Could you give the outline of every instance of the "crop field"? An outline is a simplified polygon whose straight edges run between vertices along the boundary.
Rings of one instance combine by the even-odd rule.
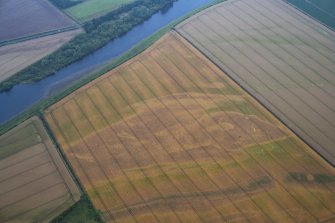
[[[32,118],[0,137],[0,223],[48,222],[78,201],[80,197],[80,193],[77,187],[64,164],[60,156],[47,134],[40,120],[36,118]]]
[[[64,44],[69,41],[75,36],[81,32],[81,29],[77,29],[75,30],[69,31],[57,34],[47,36],[13,44],[7,45],[0,47],[0,82],[1,82],[15,74],[25,68],[34,63],[53,52],[59,48]]]
[[[226,71],[229,76],[255,97],[291,129],[326,159],[335,166],[335,33],[329,29],[300,12],[284,2],[279,0],[237,0],[222,3],[194,16],[177,26],[176,30],[222,69]]]
[[[311,222],[332,221],[335,217],[335,170],[286,128],[275,118],[178,34],[172,31],[138,56],[86,85],[52,106],[46,112],[46,119],[78,177],[97,209],[101,210],[107,222],[258,222]]]
[[[82,22],[97,17],[101,16],[121,6],[135,1],[136,0],[112,0],[114,1],[108,0],[84,0],[83,2],[67,9],[65,11],[70,15],[77,20]]]
[[[7,40],[15,39],[36,34],[60,29],[71,26],[76,25],[76,23],[69,18],[60,11],[50,3],[46,0],[4,0],[0,0],[0,42]]]

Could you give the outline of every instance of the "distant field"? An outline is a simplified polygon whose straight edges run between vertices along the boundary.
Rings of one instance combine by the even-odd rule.
[[[57,49],[70,40],[75,36],[81,32],[81,29],[77,29],[75,30],[61,33],[47,36],[13,44],[8,45],[0,47],[0,83],[18,72],[48,55]]]
[[[19,38],[31,35],[50,31],[60,29],[71,26],[76,25],[77,24],[68,17],[62,13],[47,0],[0,0],[0,41],[2,41]]]
[[[32,222],[48,222],[75,203],[80,198],[80,194],[63,161],[48,136],[40,121],[36,118],[32,118],[4,135],[0,136],[0,222],[4,223],[11,222],[19,223]]]
[[[177,27],[178,32],[186,38],[219,66],[230,76],[264,104],[271,111],[330,162],[335,166],[335,32],[327,28],[280,0],[240,0],[238,1],[227,1],[193,17]]]
[[[57,139],[94,205],[103,212],[107,222],[256,222],[325,222],[335,218],[335,170],[283,126],[268,112],[235,84],[221,71],[176,33],[172,32],[137,57],[95,80],[49,108],[46,112],[46,118]]]
[[[67,13],[77,20],[81,21],[85,21],[93,18],[101,16],[121,6],[135,1],[135,0],[85,0],[81,3],[65,10]]]

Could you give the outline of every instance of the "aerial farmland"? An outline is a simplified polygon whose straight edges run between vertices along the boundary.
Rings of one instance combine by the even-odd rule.
[[[280,0],[240,0],[225,2],[202,12],[177,26],[177,31],[222,69],[226,71],[229,76],[255,97],[291,129],[326,159],[335,166],[335,37],[335,32],[319,23]]]
[[[8,40],[20,38],[36,34],[43,33],[60,29],[76,25],[76,23],[68,17],[62,13],[48,1],[34,0],[0,0],[0,42]]]
[[[112,0],[114,1],[108,0],[85,0],[80,3],[66,9],[65,12],[71,16],[73,18],[81,22],[87,21],[87,20],[91,19],[96,18],[116,9],[121,6],[124,5],[128,4],[135,1],[136,0]]]
[[[0,82],[4,81],[58,49],[63,45],[82,32],[82,31],[75,22],[46,0],[12,0],[10,1],[0,0]]]
[[[0,0],[0,124],[0,175],[0,223],[237,223],[335,223],[335,3],[330,0],[316,1],[270,0],[19,0]]]
[[[15,223],[34,222],[48,222],[52,219],[60,214],[80,199],[80,193],[61,157],[46,132],[41,122],[36,118],[32,118],[0,137],[0,186],[1,190],[0,195],[0,222],[4,223],[11,222]]]
[[[15,44],[11,44],[0,47],[0,82],[5,80],[18,72],[56,50],[75,36],[82,32],[81,28],[69,31],[60,33],[46,36],[21,42]]]
[[[88,195],[97,209],[101,211],[107,222],[286,222],[331,222],[335,216],[335,170],[236,84],[225,74],[178,34],[171,32],[138,56],[81,88],[50,107],[46,112],[46,119],[57,140]]]

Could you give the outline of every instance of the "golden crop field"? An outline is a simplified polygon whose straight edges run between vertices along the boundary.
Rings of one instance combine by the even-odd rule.
[[[0,223],[7,223],[46,222],[48,222],[74,204],[80,197],[80,193],[56,149],[47,134],[41,122],[36,118],[32,118],[0,137]]]
[[[64,152],[96,208],[102,211],[107,222],[286,222],[308,222],[335,221],[335,171],[310,148],[303,143],[268,112],[207,59],[175,32],[171,32],[140,55],[88,84],[49,108],[46,113],[47,120]]]

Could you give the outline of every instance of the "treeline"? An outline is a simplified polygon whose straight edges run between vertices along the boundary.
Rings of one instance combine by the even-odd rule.
[[[65,9],[71,7],[80,3],[82,3],[82,0],[48,0],[57,7],[61,9]]]
[[[57,71],[74,62],[81,59],[87,55],[102,47],[112,40],[124,34],[135,26],[143,22],[157,12],[173,4],[174,0],[139,0],[124,6],[99,18],[95,19],[84,24],[83,27],[86,32],[78,35],[68,43],[50,55],[23,70],[0,84],[0,91],[4,91],[9,90],[17,84],[22,83],[30,83],[38,81],[57,72]]]
[[[84,222],[97,223],[103,223],[103,221],[100,216],[101,214],[100,212],[96,210],[91,202],[87,197],[87,195],[82,195],[81,199],[73,206],[57,217],[50,222],[51,223],[60,223],[77,222],[81,222],[86,223]]]

